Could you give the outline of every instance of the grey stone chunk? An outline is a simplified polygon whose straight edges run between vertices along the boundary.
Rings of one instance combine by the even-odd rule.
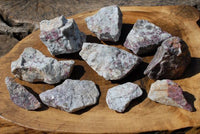
[[[138,64],[142,61],[140,57],[134,55],[124,50],[114,47],[106,45],[94,43],[84,43],[82,49],[79,54],[87,63],[90,67],[98,73],[98,75],[102,76],[107,80],[118,80],[126,76],[132,69],[136,68]]]
[[[174,79],[178,78],[182,75],[186,68],[189,64],[191,60],[190,53],[187,45],[183,40],[178,37],[171,37],[163,42],[161,46],[158,48],[156,53],[154,57],[144,72],[145,75],[148,75],[149,78],[154,79],[162,79],[166,78],[169,79]]]
[[[98,39],[105,41],[111,41],[115,42],[118,41],[121,34],[122,22],[122,13],[119,7],[115,5],[111,6],[108,6],[100,9],[95,15],[87,17],[85,20],[87,24],[88,29],[94,33],[95,33]]]
[[[182,108],[189,111],[193,111],[193,109],[192,107],[187,101],[184,97],[183,95],[183,91],[181,87],[176,83],[168,79],[163,79],[165,80],[158,80],[152,84],[148,95],[148,98],[159,103],[163,104],[177,107]]]
[[[41,29],[40,37],[41,41],[46,45],[49,51],[52,55],[56,55],[74,53],[80,51],[83,43],[86,39],[86,37],[84,33],[80,32],[77,25],[73,19],[65,19],[64,15],[50,20],[44,20],[40,22],[40,31]]]
[[[106,100],[106,102],[109,108],[118,112],[124,112],[124,111],[129,104],[132,100],[141,96],[143,92],[142,91],[140,87],[136,84],[128,82],[127,83],[120,85],[114,87],[109,89],[107,93]]]
[[[10,95],[10,99],[17,105],[22,108],[29,110],[35,110],[41,107],[41,104],[33,94],[28,91],[25,87],[15,82],[14,79],[10,78],[11,77],[6,77],[5,80],[6,85]]]
[[[151,53],[152,52],[156,50],[160,45],[162,41],[171,37],[171,34],[170,34],[166,32],[161,30],[161,28],[152,23],[151,23],[146,20],[137,20],[132,29],[129,33],[124,44],[125,47],[131,50],[136,54],[138,55]]]
[[[69,77],[71,73],[74,63],[74,61],[73,60],[63,61],[57,61],[56,59],[49,57],[47,57],[44,55],[39,51],[30,47],[29,48],[25,48],[23,52],[17,60],[12,62],[11,65],[11,72],[17,77],[23,80],[30,82],[44,82],[49,84],[53,84],[58,83],[62,80],[63,80]]]
[[[96,104],[98,100],[100,94],[94,82],[87,80],[75,80],[67,79],[61,84],[50,90],[48,90],[44,92],[39,95],[43,103],[49,106],[63,110],[67,112],[74,112],[89,106]]]

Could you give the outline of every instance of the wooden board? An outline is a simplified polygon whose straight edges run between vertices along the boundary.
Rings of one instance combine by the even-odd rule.
[[[8,120],[25,127],[41,130],[55,132],[66,132],[89,133],[95,133],[138,132],[161,130],[172,130],[192,126],[200,126],[200,68],[200,29],[196,22],[199,18],[199,13],[195,8],[187,6],[166,6],[162,7],[121,7],[123,14],[123,20],[122,35],[119,42],[115,43],[105,42],[101,42],[103,43],[111,45],[130,51],[126,49],[121,45],[124,41],[126,36],[137,19],[146,19],[154,23],[173,35],[181,37],[189,46],[192,58],[192,62],[181,79],[175,80],[183,89],[187,97],[194,105],[197,111],[193,112],[189,112],[182,109],[169,106],[162,105],[149,100],[147,97],[150,85],[153,81],[144,76],[143,72],[148,63],[144,63],[140,65],[139,69],[135,70],[125,78],[119,81],[107,81],[96,74],[78,55],[78,53],[69,55],[63,55],[56,58],[60,60],[75,59],[76,64],[71,77],[73,79],[85,79],[94,81],[98,85],[101,92],[99,103],[97,105],[87,108],[76,113],[72,114],[53,108],[44,108],[38,111],[27,111],[17,106],[9,99],[9,95],[4,82],[6,76],[13,76],[10,71],[10,65],[12,61],[16,60],[26,47],[32,47],[39,50],[47,56],[51,56],[46,47],[42,43],[39,38],[40,31],[36,31],[21,41],[6,55],[0,59],[0,81],[0,117]],[[136,83],[142,87],[144,92],[143,96],[133,101],[130,105],[125,113],[121,114],[111,110],[106,106],[105,98],[108,88],[124,83],[129,81]],[[81,13],[69,18],[74,18],[79,27],[80,30],[87,34],[87,42],[100,42],[87,28],[84,18],[95,13],[91,11],[92,12]],[[41,83],[29,83],[16,79],[16,81],[24,85],[32,88],[36,93],[40,93],[55,86]],[[145,62],[149,62],[152,56],[142,57]]]

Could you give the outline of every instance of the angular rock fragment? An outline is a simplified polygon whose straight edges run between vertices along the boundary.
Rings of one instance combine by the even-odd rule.
[[[148,95],[148,98],[159,103],[163,104],[177,107],[182,108],[189,111],[193,111],[193,109],[191,105],[187,102],[183,95],[183,92],[181,87],[176,83],[170,80],[166,79],[162,80],[158,80],[152,84]]]
[[[85,42],[86,37],[84,33],[80,32],[77,25],[73,19],[65,19],[64,15],[59,17],[57,17],[51,20],[44,20],[40,22],[40,32],[41,30],[40,37],[41,41],[46,45],[49,51],[52,55],[56,55],[72,53],[77,52],[81,49],[83,42]]]
[[[121,11],[119,7],[115,5],[111,6],[110,6],[102,8],[98,11],[95,15],[87,17],[85,20],[87,24],[88,29],[98,36],[96,37],[100,40],[107,41],[111,41],[115,42],[118,41],[121,33],[122,23],[122,15]]]
[[[124,50],[114,47],[106,45],[94,43],[84,43],[82,49],[79,54],[85,60],[89,66],[98,73],[98,75],[102,76],[107,80],[118,80],[124,77],[134,68],[142,61],[139,57],[132,54]]]
[[[129,104],[132,100],[141,96],[142,95],[142,91],[140,87],[136,84],[128,82],[127,83],[117,86],[114,87],[109,89],[107,93],[106,100],[106,102],[109,108],[118,112],[124,112],[124,111]]]
[[[28,91],[25,87],[15,82],[14,79],[10,78],[11,77],[6,77],[5,80],[6,85],[10,95],[10,99],[17,105],[22,108],[29,110],[35,110],[41,107],[41,104],[33,94]]]
[[[11,65],[11,72],[17,77],[23,80],[30,82],[44,82],[49,84],[53,84],[58,83],[62,80],[63,80],[69,77],[71,73],[74,63],[74,61],[73,60],[63,61],[57,61],[57,60],[53,58],[47,57],[44,55],[39,51],[30,47],[29,48],[25,48],[23,52],[17,60],[12,62]]]
[[[86,80],[75,80],[67,79],[60,85],[59,85],[52,89],[44,92],[39,95],[43,103],[49,106],[63,110],[67,112],[73,112],[77,111],[86,107],[97,103],[98,99],[100,94],[94,82]]]
[[[187,44],[182,40],[178,37],[171,37],[163,42],[161,46],[158,48],[156,53],[154,57],[144,72],[145,75],[148,75],[149,78],[156,79],[165,79],[163,78],[171,79],[175,79],[181,76],[186,68],[190,62],[191,59]]]
[[[166,32],[161,30],[161,28],[152,23],[151,23],[146,20],[137,20],[137,21],[134,25],[132,29],[129,33],[124,44],[125,47],[131,50],[136,54],[138,55],[151,53],[152,52],[156,50],[159,45],[160,45],[162,41],[171,37],[171,34],[170,34]]]

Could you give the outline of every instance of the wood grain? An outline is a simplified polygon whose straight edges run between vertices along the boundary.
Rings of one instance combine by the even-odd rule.
[[[189,46],[192,58],[192,62],[181,79],[175,80],[187,93],[187,95],[191,101],[194,101],[196,112],[190,112],[174,107],[162,105],[151,101],[146,97],[149,90],[150,85],[153,81],[142,75],[147,63],[143,63],[138,69],[134,71],[128,76],[120,81],[106,81],[95,73],[77,54],[67,55],[63,55],[55,58],[60,60],[73,59],[77,62],[71,77],[73,79],[85,79],[94,81],[99,87],[101,92],[101,96],[98,104],[94,106],[81,111],[74,114],[70,114],[53,108],[44,108],[38,111],[27,111],[18,107],[11,102],[9,95],[4,82],[3,82],[6,76],[13,76],[10,71],[10,65],[12,61],[16,60],[26,47],[32,47],[38,49],[47,56],[51,56],[46,47],[42,43],[39,38],[40,31],[36,31],[18,43],[10,52],[0,59],[0,71],[1,75],[0,79],[3,83],[0,83],[0,116],[19,125],[39,130],[57,132],[98,133],[105,133],[128,132],[126,133],[162,130],[172,130],[192,126],[200,126],[200,95],[200,83],[200,56],[199,52],[200,48],[199,43],[200,30],[196,22],[199,18],[199,14],[197,10],[188,6],[166,6],[164,7],[121,7],[123,14],[123,23],[122,35],[119,42],[115,43],[105,42],[101,43],[110,44],[129,51],[121,45],[132,26],[137,19],[146,19],[154,23],[175,36],[181,37]],[[144,90],[144,95],[132,102],[130,106],[126,112],[122,114],[116,113],[108,108],[105,102],[105,98],[107,89],[114,86],[129,81],[139,84]],[[77,23],[81,31],[87,34],[87,42],[101,42],[87,29],[84,18],[95,13],[96,12],[87,12],[72,16]],[[16,81],[33,89],[37,93],[39,93],[55,86],[41,83],[29,83],[16,79]],[[143,57],[144,62],[149,62],[152,56]]]

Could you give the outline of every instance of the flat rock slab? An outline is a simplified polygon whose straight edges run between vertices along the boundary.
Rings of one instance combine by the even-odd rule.
[[[113,87],[108,90],[106,98],[106,102],[109,108],[118,112],[124,112],[124,111],[129,104],[132,100],[141,96],[143,92],[142,91],[140,87],[136,84],[128,82],[127,83]]]
[[[100,94],[94,82],[86,80],[75,80],[67,79],[61,84],[50,90],[48,90],[44,92],[39,95],[43,103],[49,106],[63,110],[67,112],[74,112],[89,106],[96,104],[98,100]]]
[[[189,64],[191,60],[190,53],[187,45],[183,40],[178,37],[171,37],[163,42],[161,46],[158,48],[156,53],[154,57],[144,72],[145,75],[148,75],[149,78],[154,79],[162,79],[166,78],[169,79],[174,79],[178,78],[182,75],[186,68]]]
[[[49,51],[52,55],[56,55],[72,53],[79,52],[82,47],[83,42],[85,42],[86,38],[85,34],[79,31],[78,27],[74,20],[72,19],[65,19],[64,15],[50,20],[44,20],[40,22],[40,32],[41,30],[40,37],[41,41],[46,45]]]
[[[25,109],[30,110],[35,110],[41,107],[41,104],[33,94],[29,92],[26,88],[18,83],[15,82],[14,79],[10,78],[11,77],[6,77],[5,80],[6,85],[10,95],[10,98],[13,102],[14,103],[18,106]]]
[[[87,17],[85,20],[87,24],[88,29],[94,33],[95,33],[98,39],[100,40],[107,41],[111,41],[115,42],[118,41],[121,34],[122,22],[122,13],[119,7],[115,5],[111,6],[109,6],[101,8],[95,15]]]
[[[98,75],[102,76],[103,77],[107,80],[118,80],[126,76],[132,69],[136,68],[138,64],[142,61],[139,57],[132,54],[124,50],[114,47],[106,45],[94,43],[84,43],[82,49],[79,54],[87,63],[90,67],[98,73]]]
[[[159,103],[163,104],[177,107],[182,108],[189,111],[193,111],[193,109],[192,107],[187,101],[184,97],[183,95],[183,91],[181,87],[176,83],[170,80],[166,79],[162,80],[158,80],[152,84],[148,95],[148,98]]]
[[[161,28],[152,23],[151,23],[146,20],[137,20],[132,29],[129,33],[124,44],[125,47],[131,50],[136,54],[138,55],[151,53],[152,52],[156,50],[159,45],[160,45],[162,41],[171,37],[171,34],[170,34],[166,32],[161,30]]]
[[[23,52],[17,60],[12,62],[11,65],[11,72],[17,77],[23,80],[30,82],[44,82],[49,84],[53,84],[58,83],[62,80],[63,80],[69,77],[73,68],[74,62],[73,60],[63,61],[57,61],[56,59],[49,57],[47,57],[44,55],[39,51],[33,48],[29,47],[27,48],[25,48]]]

